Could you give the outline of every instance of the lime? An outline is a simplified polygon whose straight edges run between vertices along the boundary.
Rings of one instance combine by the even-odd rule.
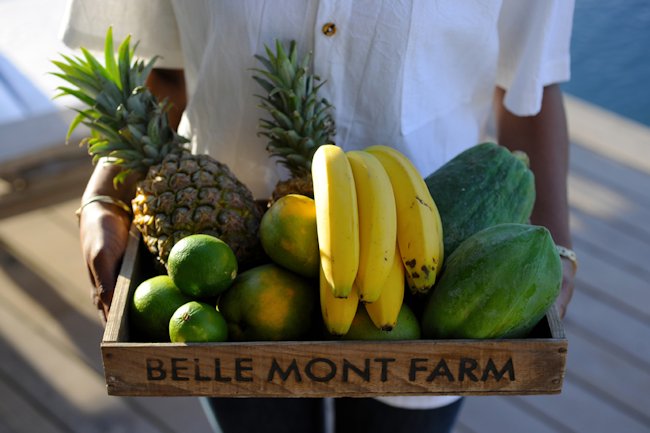
[[[396,326],[390,331],[379,330],[372,321],[365,308],[358,308],[355,317],[347,334],[341,338],[348,340],[410,340],[419,339],[421,335],[420,326],[416,316],[406,304],[402,304],[397,320]]]
[[[303,195],[289,194],[278,199],[265,213],[261,221],[259,230],[262,247],[271,260],[287,269],[307,277],[314,278],[318,276],[319,270],[319,252],[317,235],[315,205],[314,200]]]
[[[239,275],[231,287],[220,297],[219,308],[228,323],[230,340],[244,341],[267,340],[296,340],[304,338],[311,332],[318,302],[318,283],[298,275],[274,264],[266,264],[248,270]]]
[[[130,306],[130,321],[133,333],[138,338],[142,338],[148,341],[169,341],[168,324],[171,317],[177,308],[191,300],[178,289],[169,276],[161,275],[145,280],[135,289]]]
[[[225,242],[213,236],[204,234],[195,234],[186,237],[177,242],[171,249],[167,263],[167,269],[170,276],[179,289],[187,295],[197,298],[204,298],[216,296],[228,288],[237,275],[238,266],[234,252]]]
[[[172,342],[219,342],[226,341],[227,337],[227,324],[220,312],[213,306],[206,303],[195,301],[191,301],[177,308],[170,320],[168,327],[169,337]]]

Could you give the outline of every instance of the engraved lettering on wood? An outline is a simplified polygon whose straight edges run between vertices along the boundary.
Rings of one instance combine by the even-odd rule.
[[[401,359],[393,358],[365,358],[354,360],[344,358],[337,360],[324,357],[317,357],[305,359],[280,359],[272,357],[268,366],[263,362],[255,363],[252,357],[224,360],[217,358],[209,359],[172,357],[166,360],[159,358],[146,358],[145,363],[146,380],[152,382],[169,380],[173,381],[220,382],[252,382],[257,378],[266,378],[267,383],[299,383],[306,382],[328,383],[334,380],[344,383],[359,382],[365,383],[386,382],[395,378],[395,374],[400,373],[407,377],[397,377],[413,383],[428,383],[440,381],[448,383],[459,382],[516,381],[514,361],[511,357],[499,364],[491,357],[485,361],[468,357],[462,357],[456,360],[417,357]],[[258,365],[257,371],[253,365]]]

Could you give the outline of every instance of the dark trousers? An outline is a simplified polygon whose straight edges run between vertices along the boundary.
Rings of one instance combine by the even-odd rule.
[[[223,433],[324,433],[325,418],[324,399],[294,398],[242,398],[238,399],[222,398],[207,399],[207,410],[213,413]],[[394,433],[407,432],[448,433],[452,430],[462,403],[462,399],[449,405],[434,409],[405,409],[397,408],[369,398],[341,398],[335,400],[335,433],[360,433],[369,432],[376,433],[387,432]]]

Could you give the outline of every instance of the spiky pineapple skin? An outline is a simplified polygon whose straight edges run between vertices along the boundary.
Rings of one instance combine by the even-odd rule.
[[[132,201],[134,216],[133,222],[143,235],[143,239],[150,251],[164,264],[173,245],[181,239],[191,234],[200,233],[216,236],[228,244],[233,250],[239,262],[244,265],[253,261],[260,253],[261,247],[259,243],[258,230],[261,217],[261,213],[250,191],[232,173],[227,166],[206,155],[194,155],[188,152],[167,155],[161,163],[150,168],[145,179],[137,184],[135,197]]]

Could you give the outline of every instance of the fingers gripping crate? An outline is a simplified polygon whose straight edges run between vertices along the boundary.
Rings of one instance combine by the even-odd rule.
[[[377,342],[373,341],[312,341],[196,343],[147,343],[130,341],[128,321],[129,300],[138,284],[152,274],[151,261],[137,231],[133,228],[118,281],[112,307],[101,346],[108,394],[125,396],[190,396],[289,397],[423,395],[496,395],[551,394],[561,392],[566,362],[567,342],[562,325],[553,307],[528,338],[491,340],[428,340]]]

